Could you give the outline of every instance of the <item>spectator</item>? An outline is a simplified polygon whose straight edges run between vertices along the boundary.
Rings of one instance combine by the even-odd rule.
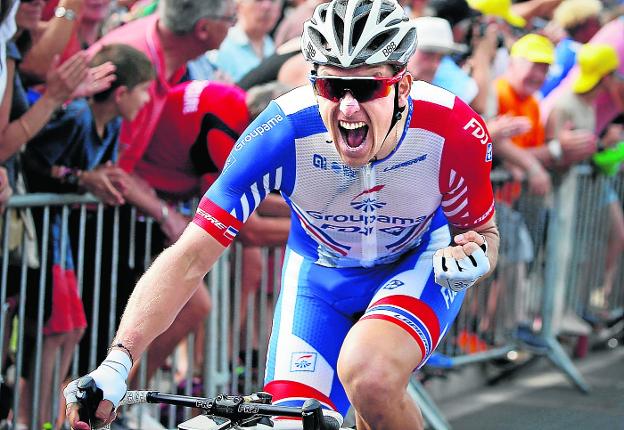
[[[561,94],[548,118],[546,132],[548,138],[556,136],[559,130],[563,128],[566,123],[570,123],[574,129],[583,129],[595,134],[596,126],[596,115],[594,102],[599,95],[617,84],[616,72],[619,65],[619,60],[615,49],[609,45],[603,44],[587,44],[582,46],[578,52],[577,59],[580,72],[573,81],[571,88]],[[603,283],[602,296],[598,294],[594,298],[597,304],[604,304],[613,288],[618,267],[618,263],[624,250],[624,219],[621,203],[610,181],[605,185],[604,196],[604,205],[608,207],[610,222],[609,240],[608,240]],[[598,141],[599,148],[611,148],[624,139],[622,125],[610,125],[603,138]]]
[[[624,112],[624,83],[620,83],[609,91],[602,92],[594,102],[596,109],[596,124],[598,133],[602,132],[607,124],[611,123],[620,113]],[[622,36],[624,33],[624,15],[618,18],[613,20],[602,27],[589,43],[608,44],[616,49],[620,63],[618,70],[619,74],[624,74],[624,39]],[[578,66],[575,66],[564,80],[544,99],[540,103],[540,108],[542,115],[542,120],[545,121],[557,100],[563,92],[568,91],[572,84],[578,73]]]
[[[515,145],[525,149],[545,166],[550,167],[561,166],[560,162],[563,156],[567,163],[572,164],[587,157],[595,151],[595,141],[590,133],[584,130],[572,130],[568,128],[562,129],[558,136],[558,140],[552,140],[546,146],[544,130],[541,120],[539,106],[534,95],[543,83],[549,66],[554,60],[554,47],[550,41],[542,35],[528,34],[520,39],[512,46],[510,63],[506,74],[495,82],[498,104],[498,114],[525,117],[530,121],[530,128],[524,133],[515,136],[510,139]]]
[[[414,19],[416,26],[418,43],[416,50],[408,62],[408,70],[416,80],[421,80],[432,83],[441,62],[444,56],[455,53],[465,53],[468,48],[464,45],[454,43],[451,27],[449,23],[445,19],[434,17],[422,17]]]
[[[30,190],[36,192],[75,192],[81,189],[90,191],[107,203],[118,204],[124,202],[111,183],[121,184],[124,172],[105,163],[115,158],[120,116],[130,119],[135,115],[148,98],[147,87],[153,76],[152,66],[142,53],[122,45],[106,47],[96,54],[91,64],[95,67],[112,62],[116,69],[116,79],[109,89],[94,95],[91,100],[79,99],[72,102],[49,123],[28,145],[22,159]],[[43,357],[54,357],[57,351],[62,351],[60,370],[61,381],[67,375],[74,349],[84,332],[86,321],[81,300],[78,295],[76,275],[74,271],[72,252],[69,243],[61,240],[61,221],[60,212],[52,211],[49,267],[44,268],[47,272],[48,285],[46,294],[51,305],[51,313],[44,326]],[[41,371],[41,385],[47,387],[53,384],[54,360],[43,360]],[[40,401],[41,423],[50,421],[50,390],[43,390]],[[20,417],[26,420],[30,417],[28,409],[32,403],[31,391],[25,390]],[[65,261],[60,260],[62,254],[61,243],[65,243],[68,247],[65,251]],[[34,219],[42,220],[42,213]],[[41,238],[41,225],[37,226]],[[30,381],[34,374],[31,368]]]
[[[587,43],[596,33],[600,28],[600,14],[603,6],[599,0],[566,0],[557,7],[554,13],[554,22],[566,32],[567,36],[557,44],[555,52],[555,60],[549,71],[546,81],[540,90],[541,96],[546,97],[565,78],[576,62],[576,54],[581,45]]]
[[[275,25],[278,17],[281,0],[237,0],[237,12],[238,20],[237,24],[229,30],[228,34],[216,53],[215,64],[236,83],[244,74],[255,67],[265,58],[271,55],[275,49],[274,43],[269,34]]]
[[[133,121],[123,121],[120,136],[119,167],[132,174],[130,190],[143,190],[134,194],[124,195],[126,202],[138,205],[144,213],[153,217],[158,223],[158,231],[165,234],[153,242],[153,250],[144,250],[149,254],[159,252],[167,241],[174,241],[187,225],[188,219],[178,211],[158,198],[146,199],[156,195],[147,182],[134,174],[135,168],[153,139],[161,114],[170,91],[185,75],[186,63],[210,49],[217,49],[224,39],[228,29],[235,19],[235,4],[229,0],[161,0],[158,13],[129,23],[108,33],[90,49],[95,50],[100,46],[112,43],[126,43],[145,53],[155,66],[157,79],[149,87],[151,98]],[[192,299],[187,302],[178,319],[152,344],[148,360],[148,368],[156,369],[186,335],[195,329],[210,310],[210,298],[205,288],[198,288]],[[140,267],[129,267],[126,259],[120,258],[119,276],[128,284],[121,285],[118,294],[118,306],[124,305],[134,285],[134,278],[144,270]],[[108,320],[102,315],[102,337],[106,340],[98,343],[98,357],[106,355],[107,330]],[[130,208],[123,207],[120,225],[130,225]],[[121,243],[129,239],[130,230],[120,232]],[[140,235],[145,231],[146,225],[142,225]],[[144,261],[137,254],[136,261]]]
[[[280,46],[292,39],[300,37],[303,30],[303,25],[305,21],[311,17],[316,7],[320,4],[325,2],[327,0],[305,0],[283,19],[278,25],[275,32],[275,45]]]

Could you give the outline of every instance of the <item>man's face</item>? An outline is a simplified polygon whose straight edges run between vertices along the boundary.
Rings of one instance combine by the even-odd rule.
[[[237,19],[236,5],[233,0],[224,2],[222,11],[210,17],[202,18],[197,25],[202,29],[201,36],[202,45],[205,50],[209,50],[218,49],[221,44],[227,36],[229,29],[233,26]]]
[[[45,3],[43,0],[37,0],[27,3],[20,3],[15,19],[17,26],[22,29],[34,31],[41,20],[42,10]]]
[[[549,65],[544,63],[533,63],[523,58],[512,58],[509,66],[511,83],[518,95],[523,98],[531,96],[541,88],[544,82],[549,69]]]
[[[429,52],[417,49],[410,59],[407,66],[408,70],[412,75],[415,80],[421,80],[430,83],[432,82],[436,72],[443,57],[443,54],[434,52]]]
[[[387,96],[373,99],[366,102],[359,102],[350,91],[346,91],[343,97],[336,102],[317,95],[320,113],[338,153],[344,163],[352,167],[359,167],[365,165],[377,155],[385,156],[396,142],[393,135],[388,137],[387,148],[382,147],[390,126],[394,110],[395,86],[392,86]],[[363,66],[352,69],[346,69],[328,66],[320,66],[317,71],[319,77],[335,76],[340,77],[390,77],[394,75],[391,66]],[[399,106],[405,106],[411,85],[411,76],[405,75],[399,84]]]
[[[279,16],[280,8],[281,4],[280,0],[240,0],[238,4],[238,15],[240,24],[247,33],[262,34],[268,34],[274,27]]]

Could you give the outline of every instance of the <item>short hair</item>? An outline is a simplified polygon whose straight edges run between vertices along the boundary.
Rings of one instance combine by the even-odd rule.
[[[212,15],[218,15],[223,11],[224,6],[229,0],[161,0],[160,5],[159,14],[165,27],[174,33],[180,35],[191,33],[199,19]]]
[[[115,89],[121,86],[127,86],[130,90],[139,84],[153,80],[156,76],[153,64],[145,54],[130,46],[122,44],[110,44],[102,47],[93,58],[90,65],[93,67],[109,62],[115,65],[115,72],[116,78],[112,83],[111,87],[93,96],[94,100],[98,102],[104,101],[113,93]]]

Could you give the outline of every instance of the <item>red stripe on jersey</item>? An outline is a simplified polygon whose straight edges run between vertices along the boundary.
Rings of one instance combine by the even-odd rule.
[[[316,389],[307,385],[298,382],[285,380],[274,380],[265,385],[264,391],[269,392],[273,397],[272,401],[275,402],[284,399],[295,397],[311,398],[330,406],[334,411],[338,410],[329,397]]]
[[[444,145],[440,164],[439,185],[442,197],[444,213],[451,224],[462,229],[472,229],[484,224],[494,216],[493,195],[490,179],[492,143],[483,119],[459,98],[455,97],[452,109],[439,104],[415,99],[410,127],[428,130],[444,138]],[[463,180],[462,186],[457,186]]]
[[[374,319],[387,321],[395,324],[403,329],[412,336],[421,351],[421,362],[425,358],[426,352],[426,347],[424,342],[414,329],[404,322],[398,319],[388,315],[380,314],[371,314],[360,318],[360,321],[370,319]],[[417,363],[416,368],[421,364]]]
[[[233,241],[243,224],[242,222],[204,196],[200,202],[193,220],[194,223],[203,229],[221,244],[226,247]]]
[[[367,309],[371,309],[376,306],[385,304],[398,307],[416,316],[428,329],[431,336],[432,344],[432,350],[437,345],[440,334],[440,327],[438,319],[432,308],[423,301],[406,295],[393,295],[385,297],[370,305]]]

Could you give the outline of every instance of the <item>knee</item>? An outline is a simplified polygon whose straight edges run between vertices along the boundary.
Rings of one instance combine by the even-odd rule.
[[[339,378],[344,387],[351,402],[358,411],[369,411],[373,413],[377,410],[385,410],[381,406],[403,396],[407,382],[407,378],[397,364],[393,364],[391,359],[380,354],[373,354],[369,351],[362,351],[358,353],[341,353],[338,363],[338,372]]]

